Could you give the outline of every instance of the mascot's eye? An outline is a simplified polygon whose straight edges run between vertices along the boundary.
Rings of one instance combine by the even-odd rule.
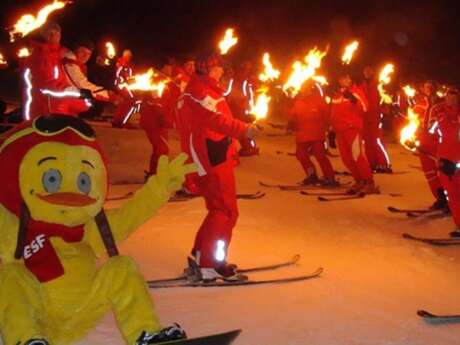
[[[85,194],[89,194],[89,193],[91,190],[91,179],[89,175],[87,173],[83,172],[81,173],[80,173],[77,179],[77,185],[79,190]]]
[[[42,183],[44,188],[46,192],[51,193],[57,193],[60,188],[62,180],[62,177],[60,171],[55,169],[50,169],[43,174],[42,179]]]

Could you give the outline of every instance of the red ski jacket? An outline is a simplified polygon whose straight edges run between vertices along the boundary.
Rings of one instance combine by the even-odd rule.
[[[377,86],[378,86],[377,80],[371,79],[373,80],[367,80],[363,82],[360,86],[368,102],[368,111],[364,115],[364,124],[379,124],[381,121],[381,116],[380,97]]]
[[[289,123],[296,131],[296,139],[297,143],[313,141],[321,141],[325,140],[325,135],[328,127],[329,119],[329,107],[321,96],[322,95],[317,94],[305,95],[300,94],[300,95],[296,97],[294,104],[288,113]]]
[[[177,106],[177,120],[181,138],[187,138],[188,145],[187,152],[198,167],[198,175],[203,176],[213,171],[214,167],[231,161],[230,157],[232,142],[232,138],[241,138],[245,136],[249,126],[240,120],[234,119],[221,90],[215,81],[208,77],[204,77],[196,75],[193,76],[186,89],[179,99]]]
[[[89,104],[79,98],[79,91],[74,88],[69,82],[65,74],[63,66],[63,60],[66,50],[63,46],[50,44],[34,42],[32,45],[32,54],[23,61],[22,69],[23,77],[23,111],[24,119],[31,119],[41,115],[52,113],[58,113],[72,115],[76,115],[81,112],[88,110]],[[72,92],[73,95],[68,95],[64,96],[64,92]]]
[[[340,89],[333,97],[331,101],[331,123],[335,132],[341,132],[352,128],[362,130],[364,113],[368,110],[368,102],[361,88],[354,86],[349,89]],[[351,93],[353,99],[345,98]]]
[[[448,159],[456,163],[460,162],[460,107],[452,107],[443,102],[434,106],[430,112],[430,118],[434,121],[431,127],[431,132],[436,132],[440,143],[437,145],[438,151],[438,157]]]

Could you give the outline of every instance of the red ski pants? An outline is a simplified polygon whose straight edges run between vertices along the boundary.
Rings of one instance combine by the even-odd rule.
[[[440,181],[442,182],[442,186],[447,193],[448,205],[452,215],[454,221],[457,227],[460,228],[460,174],[453,175],[455,176],[450,177],[440,172]]]
[[[373,178],[372,171],[364,152],[363,142],[360,130],[352,128],[337,133],[337,143],[341,158],[345,166],[349,170],[356,182],[372,182]]]
[[[363,136],[365,144],[365,150],[367,158],[372,168],[374,168],[378,166],[383,167],[388,167],[391,165],[390,160],[383,141],[383,131],[380,127],[380,123],[374,123],[370,124],[365,124],[363,132]]]
[[[312,173],[316,173],[316,169],[313,163],[310,158],[310,155],[313,155],[320,166],[322,172],[325,179],[334,179],[334,170],[330,161],[326,154],[326,151],[324,141],[313,141],[297,143],[296,156],[298,160],[302,166],[306,174],[306,176],[310,176]]]
[[[421,145],[420,147],[419,156],[423,172],[428,183],[431,191],[435,199],[439,198],[438,192],[442,187],[441,181],[439,177],[437,159],[436,160],[437,146],[437,141],[435,136],[429,134],[425,134],[420,137]]]
[[[196,236],[194,247],[192,251],[197,259],[200,267],[207,268],[216,268],[223,264],[227,255],[232,235],[232,231],[238,219],[238,214],[235,179],[232,163],[228,162],[216,167],[214,171],[205,176],[199,176],[198,181],[200,192],[204,196],[208,213],[203,222]]]
[[[156,172],[159,158],[163,155],[169,155],[168,136],[168,129],[156,126],[149,123],[147,124],[144,123],[143,126],[146,134],[152,146],[152,152],[150,160],[149,171],[150,173],[155,174]]]

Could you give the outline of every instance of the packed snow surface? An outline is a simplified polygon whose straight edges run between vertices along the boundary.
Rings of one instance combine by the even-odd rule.
[[[229,260],[243,267],[269,264],[287,260],[297,253],[303,256],[297,266],[276,271],[252,274],[253,279],[286,277],[310,273],[320,266],[326,268],[321,278],[291,284],[220,288],[179,288],[150,290],[164,326],[178,321],[192,337],[240,328],[244,331],[236,341],[235,345],[393,345],[460,344],[460,324],[429,324],[415,315],[418,308],[441,314],[460,313],[460,247],[439,248],[405,240],[400,236],[403,232],[432,237],[446,237],[455,226],[449,217],[409,219],[404,215],[391,214],[385,209],[390,205],[403,208],[425,208],[433,202],[419,166],[418,159],[395,143],[388,146],[395,171],[408,173],[392,175],[376,175],[376,181],[384,193],[403,193],[399,198],[387,195],[369,196],[359,200],[321,203],[316,198],[259,186],[259,182],[294,184],[305,178],[295,157],[275,151],[294,152],[294,136],[263,136],[259,140],[261,156],[240,159],[242,164],[236,169],[238,191],[244,193],[265,190],[267,197],[255,201],[239,200],[240,218],[234,233]],[[119,247],[122,253],[134,257],[146,278],[156,279],[174,276],[182,272],[196,232],[206,213],[203,199],[197,199],[186,202],[169,203]],[[148,162],[150,147],[140,130],[117,130],[99,127],[97,131],[110,160],[112,186],[109,195],[118,196],[135,189],[140,185],[119,183],[141,181]],[[96,329],[78,344],[123,344],[112,315],[108,314]],[[332,158],[336,170],[345,170],[339,158]],[[171,139],[172,155],[177,154],[177,138]],[[107,207],[118,207],[123,201],[107,202]],[[350,177],[340,177],[342,182],[350,181]]]

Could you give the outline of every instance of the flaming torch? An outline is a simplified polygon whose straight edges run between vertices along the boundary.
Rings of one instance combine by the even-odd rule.
[[[153,79],[159,76],[151,67],[146,73],[142,74],[134,75],[128,82],[120,84],[120,89],[125,88],[130,91],[147,91],[156,92],[159,98],[161,97],[166,86],[167,82],[166,80],[162,80],[156,81]]]
[[[416,137],[416,133],[418,128],[420,124],[420,121],[417,115],[410,106],[408,109],[407,124],[400,132],[400,143],[407,149],[414,152],[420,144]]]
[[[16,23],[10,31],[10,41],[13,42],[17,39],[27,36],[31,32],[39,28],[45,24],[47,20],[49,15],[53,12],[61,9],[65,7],[68,1],[62,1],[56,0],[52,3],[47,5],[40,9],[36,16],[32,14],[26,14],[21,17]]]
[[[413,98],[415,97],[416,91],[414,88],[409,85],[405,85],[402,89],[407,97],[412,99]]]
[[[268,52],[263,55],[263,64],[265,68],[263,72],[259,75],[259,80],[263,82],[273,81],[279,78],[280,74],[280,71],[275,69],[272,64],[270,60],[270,55]]]
[[[17,54],[18,57],[20,58],[24,58],[30,56],[31,54],[30,50],[26,47],[22,47],[24,48],[20,48]]]
[[[220,54],[222,55],[226,55],[230,49],[232,47],[237,44],[238,41],[238,37],[234,36],[234,29],[230,28],[228,28],[225,33],[224,38],[219,42],[218,46],[220,50]]]
[[[108,66],[110,65],[111,61],[116,55],[116,51],[114,45],[110,42],[106,42],[105,46],[106,48],[106,57],[104,61],[104,64]]]
[[[283,90],[288,97],[293,97],[297,95],[302,87],[303,83],[309,79],[312,79],[321,84],[327,84],[327,81],[325,77],[316,75],[316,71],[321,65],[321,60],[327,53],[326,51],[322,52],[315,48],[311,49],[307,55],[304,59],[304,62],[300,61],[295,61],[292,67],[293,70],[288,80],[283,86]]]
[[[5,67],[9,64],[7,62],[1,52],[0,54],[0,68]]]
[[[380,96],[381,100],[381,104],[392,104],[393,101],[391,95],[387,94],[385,88],[385,86],[389,84],[391,80],[390,74],[394,73],[394,65],[392,64],[388,64],[383,67],[379,77],[378,89]]]
[[[264,119],[267,117],[269,110],[269,104],[271,100],[271,98],[268,94],[268,88],[264,87],[257,91],[258,95],[255,101],[256,102],[252,101],[248,113],[255,116],[257,121]]]
[[[346,46],[345,49],[344,53],[342,56],[342,63],[345,65],[349,65],[352,59],[355,52],[358,48],[359,46],[359,42],[357,41],[353,41],[353,42]]]

